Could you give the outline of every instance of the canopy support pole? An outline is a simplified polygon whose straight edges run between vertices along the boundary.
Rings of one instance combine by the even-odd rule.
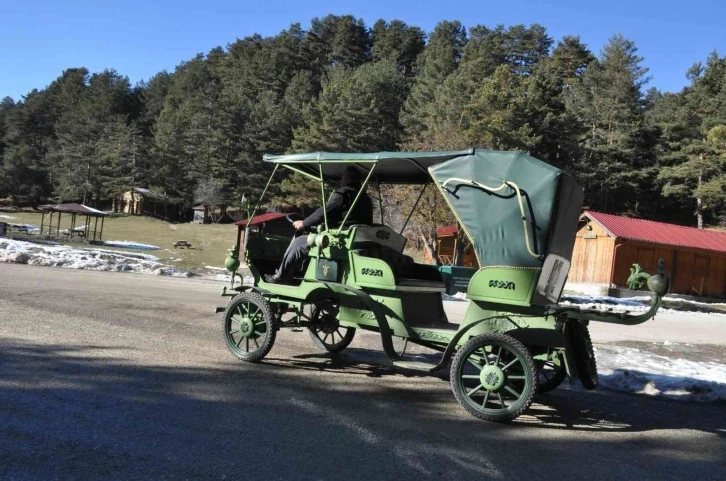
[[[94,227],[93,240],[95,243],[96,239],[96,236],[98,224],[98,218],[96,215],[95,220]]]
[[[406,227],[410,219],[425,191],[428,185],[429,184],[424,184],[423,188],[421,190],[417,199],[406,220],[404,224],[399,233],[400,236]]]
[[[384,209],[382,201],[382,196],[380,186],[380,182],[377,182],[378,199],[379,203],[380,218],[380,222],[383,226],[384,222]]]
[[[328,229],[328,225],[326,208],[325,204],[326,204],[323,175],[322,167],[322,163],[319,162],[319,172],[320,176],[319,181],[321,190],[322,200],[322,206],[324,219],[325,231],[329,230]]]
[[[99,235],[99,241],[103,240],[102,239],[103,230],[104,220],[106,218],[102,217],[101,228]]]
[[[60,237],[60,226],[61,216],[62,214],[59,210],[58,214],[57,231],[57,237]]]
[[[343,227],[358,201],[360,197],[366,188],[370,178],[374,171],[377,164],[374,164],[361,186],[361,187],[357,194],[340,226]],[[321,169],[322,172],[322,166]]]
[[[250,221],[253,218],[257,211],[262,201],[263,200],[268,188],[280,164],[276,164],[270,177],[262,192],[258,201],[253,210],[251,215],[249,217]]]
[[[43,233],[44,227],[45,211],[43,211],[42,214],[41,225],[40,234],[42,237]]]

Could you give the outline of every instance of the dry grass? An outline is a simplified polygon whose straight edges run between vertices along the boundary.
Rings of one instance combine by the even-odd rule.
[[[203,271],[205,266],[223,267],[226,251],[236,243],[236,226],[232,225],[184,223],[173,224],[158,220],[139,216],[124,216],[106,217],[104,224],[103,240],[128,241],[159,246],[161,250],[148,251],[130,250],[128,251],[149,253],[158,257],[165,263],[189,271],[198,272]],[[0,216],[14,217],[15,219],[0,217],[0,221],[21,224],[29,224],[39,226],[41,222],[41,214],[30,212],[0,212]],[[192,244],[192,249],[181,248],[175,249],[172,244],[178,240],[185,240]],[[62,215],[61,220],[61,230],[70,228],[70,216]],[[108,250],[128,250],[109,246]],[[54,228],[58,217],[54,214]],[[77,220],[78,225],[84,224],[82,220]]]

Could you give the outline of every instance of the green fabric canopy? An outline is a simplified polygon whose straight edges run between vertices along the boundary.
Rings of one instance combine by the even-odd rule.
[[[477,150],[469,154],[432,166],[429,170],[443,196],[447,201],[473,244],[480,266],[540,267],[547,253],[555,253],[570,260],[580,211],[584,197],[582,190],[566,172],[521,152]],[[526,233],[523,221],[522,208],[526,222]],[[519,188],[522,204],[520,200],[515,187]]]
[[[319,168],[322,167],[323,175],[326,179],[335,181],[339,180],[345,168],[351,165],[356,165],[363,171],[367,172],[376,164],[371,181],[387,184],[423,184],[430,183],[431,179],[427,169],[432,166],[458,157],[471,155],[475,149],[458,151],[432,152],[406,152],[354,153],[337,153],[319,152],[299,154],[275,155],[264,154],[263,160],[267,162],[291,166],[309,173],[315,176],[319,176]]]

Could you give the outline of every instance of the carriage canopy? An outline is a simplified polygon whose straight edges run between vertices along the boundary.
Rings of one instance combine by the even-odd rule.
[[[285,166],[314,177],[338,181],[346,167],[353,164],[369,175],[371,182],[406,184],[435,184],[471,241],[481,267],[496,266],[540,268],[547,254],[554,253],[569,260],[572,254],[579,216],[584,198],[582,190],[568,173],[519,151],[497,151],[478,149],[470,149],[461,151],[427,152],[337,153],[323,152],[274,156],[265,154],[264,161]]]

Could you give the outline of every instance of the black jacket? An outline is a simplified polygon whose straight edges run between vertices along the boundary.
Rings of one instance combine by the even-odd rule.
[[[346,216],[361,187],[357,185],[349,185],[347,186],[338,188],[333,194],[326,204],[325,209],[329,228],[338,228]],[[347,225],[358,224],[364,224],[368,225],[373,223],[373,212],[372,203],[369,197],[364,192],[350,213],[346,222]],[[303,221],[304,229],[324,223],[323,207],[321,207]]]

